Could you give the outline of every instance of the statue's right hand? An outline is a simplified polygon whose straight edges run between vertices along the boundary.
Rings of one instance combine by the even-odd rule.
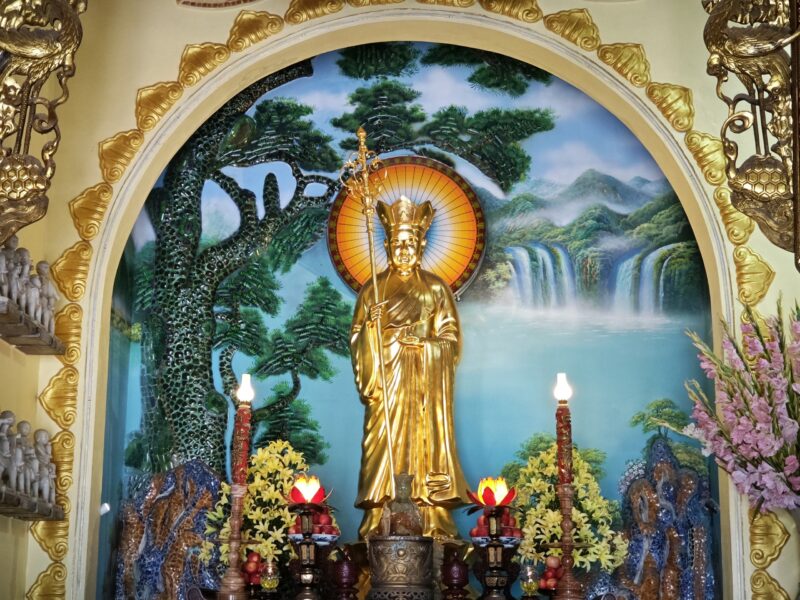
[[[381,318],[383,313],[384,308],[387,302],[385,299],[384,301],[374,305],[370,307],[369,314],[370,321],[374,322],[378,322]]]

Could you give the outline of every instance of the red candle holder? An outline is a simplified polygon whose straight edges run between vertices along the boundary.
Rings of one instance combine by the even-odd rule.
[[[489,541],[483,546],[479,543],[475,544],[479,552],[485,552],[486,568],[482,576],[484,589],[481,599],[506,599],[505,589],[509,584],[509,574],[505,564],[504,551],[507,544],[501,541],[502,531],[502,519],[506,511],[510,510],[510,503],[516,496],[516,489],[508,488],[504,478],[485,478],[480,481],[477,494],[468,491],[468,495],[475,505],[467,510],[469,515],[482,509],[485,518]]]
[[[289,510],[297,514],[300,520],[300,530],[302,538],[296,545],[298,555],[300,563],[300,569],[297,576],[299,587],[295,600],[319,600],[320,596],[318,590],[320,576],[317,561],[316,543],[313,538],[314,515],[324,511],[325,491],[317,477],[301,474],[296,479],[289,496],[290,503]]]

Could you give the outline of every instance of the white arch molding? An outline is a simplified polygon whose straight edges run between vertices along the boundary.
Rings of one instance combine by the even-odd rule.
[[[75,498],[69,538],[67,598],[90,597],[94,590],[97,568],[96,543],[98,532],[104,434],[109,338],[109,318],[114,277],[125,244],[150,190],[175,152],[202,123],[237,92],[266,75],[304,59],[352,45],[382,41],[416,41],[448,43],[494,51],[534,64],[582,90],[626,124],[652,155],[678,195],[698,242],[708,278],[716,342],[719,338],[719,319],[734,320],[736,287],[726,260],[726,240],[702,176],[661,114],[622,78],[570,43],[540,29],[487,14],[412,7],[342,15],[286,28],[280,35],[235,54],[194,87],[188,89],[145,140],[115,188],[115,194],[98,237],[93,241],[94,253],[87,281],[81,365],[84,407],[73,429],[79,441],[75,454]],[[723,482],[720,492],[723,518],[723,576],[726,598],[745,600],[748,596],[747,573],[751,570],[745,559],[749,552],[746,509],[734,489]]]

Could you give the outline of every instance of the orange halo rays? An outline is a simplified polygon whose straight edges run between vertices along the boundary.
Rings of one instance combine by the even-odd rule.
[[[478,198],[467,182],[451,168],[437,161],[421,157],[395,157],[384,160],[385,172],[372,175],[381,178],[383,187],[377,199],[391,204],[402,194],[416,203],[430,201],[437,213],[427,234],[427,244],[422,261],[422,268],[438,275],[451,286],[454,293],[462,291],[476,273],[485,247],[485,220]],[[350,287],[357,291],[370,276],[370,265],[366,230],[359,200],[347,194],[344,188],[334,202],[328,224],[328,246],[335,268]],[[376,214],[374,218],[377,269],[382,272],[387,266],[387,259],[383,248],[384,232]]]

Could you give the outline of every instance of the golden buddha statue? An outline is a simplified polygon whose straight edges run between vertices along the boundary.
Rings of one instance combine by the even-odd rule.
[[[467,488],[456,450],[453,407],[455,370],[460,355],[461,333],[453,295],[448,285],[438,276],[419,267],[426,243],[425,236],[435,212],[429,201],[419,205],[402,196],[391,205],[378,201],[377,211],[385,232],[389,267],[377,276],[378,304],[370,280],[361,288],[356,304],[350,342],[356,384],[366,408],[357,506],[365,511],[359,534],[363,539],[379,525],[383,506],[392,499],[393,482],[387,437],[393,442],[391,451],[396,472],[413,475],[411,498],[420,508],[423,518],[423,534],[438,538],[458,536],[450,510],[468,502]],[[386,394],[382,388],[379,351],[383,351]],[[386,412],[389,416],[389,437],[384,430]],[[382,348],[378,348],[378,339],[382,339]]]

